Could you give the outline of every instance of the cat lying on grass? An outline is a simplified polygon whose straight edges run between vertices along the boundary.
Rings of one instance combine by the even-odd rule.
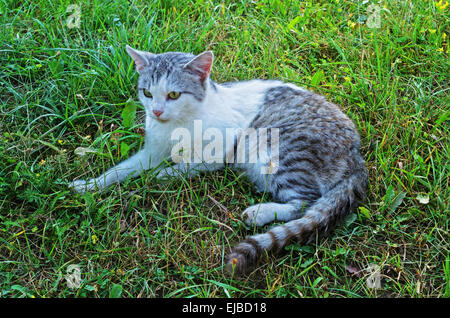
[[[357,207],[364,198],[367,186],[367,173],[364,161],[359,152],[360,140],[353,122],[334,104],[327,101],[324,97],[294,85],[272,80],[254,80],[219,84],[212,81],[210,75],[214,53],[207,51],[196,56],[187,53],[175,52],[157,54],[136,50],[127,45],[126,50],[135,62],[139,74],[138,87],[138,96],[146,112],[145,132],[146,130],[145,146],[135,155],[113,167],[98,177],[90,180],[74,180],[70,186],[80,193],[96,189],[102,189],[131,175],[137,176],[146,170],[158,166],[173,154],[174,142],[171,137],[174,130],[179,129],[194,133],[195,123],[201,121],[203,129],[213,129],[225,137],[227,129],[240,129],[241,133],[250,129],[265,131],[270,130],[270,134],[263,134],[256,146],[240,134],[230,143],[226,143],[223,149],[215,150],[223,156],[217,160],[191,160],[193,155],[201,158],[194,149],[181,149],[183,160],[176,160],[174,165],[165,167],[158,173],[161,178],[187,174],[191,176],[203,171],[212,171],[227,166],[243,171],[259,190],[269,192],[276,202],[261,203],[248,207],[241,215],[249,226],[261,226],[274,221],[285,221],[283,225],[276,226],[266,233],[250,236],[236,246],[227,257],[226,266],[228,271],[237,274],[245,273],[266,251],[280,250],[293,239],[305,244],[332,230],[342,218]],[[238,160],[235,154],[240,141],[248,148],[248,155]],[[253,154],[255,159],[252,163],[249,159]],[[264,152],[257,148],[264,146]]]

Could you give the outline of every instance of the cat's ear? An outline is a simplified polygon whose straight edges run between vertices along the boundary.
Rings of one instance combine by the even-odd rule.
[[[198,55],[185,65],[184,67],[193,71],[199,74],[202,82],[206,80],[210,74],[214,58],[213,52],[211,51],[206,51]]]
[[[134,49],[127,45],[126,44],[126,49],[128,53],[133,59],[136,65],[137,71],[140,72],[147,66],[148,66],[150,60],[156,56],[157,55],[147,52],[141,51]]]

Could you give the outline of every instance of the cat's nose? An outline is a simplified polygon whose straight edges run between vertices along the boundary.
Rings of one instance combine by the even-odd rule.
[[[154,113],[156,117],[158,117],[164,112],[161,110],[155,110],[157,109],[153,110],[153,114]]]

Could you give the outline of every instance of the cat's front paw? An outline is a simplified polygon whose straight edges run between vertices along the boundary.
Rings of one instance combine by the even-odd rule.
[[[87,191],[91,191],[95,189],[96,185],[95,179],[92,179],[87,181],[85,180],[75,180],[69,184],[69,187],[72,188],[79,193],[82,194]]]

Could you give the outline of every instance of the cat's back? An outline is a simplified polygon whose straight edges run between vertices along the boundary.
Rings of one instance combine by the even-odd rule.
[[[270,87],[266,90],[258,112],[249,125],[255,129],[264,128],[278,129],[279,138],[277,143],[279,159],[270,158],[278,163],[278,171],[271,177],[270,188],[275,198],[284,201],[290,199],[292,188],[283,186],[290,180],[290,184],[294,184],[292,180],[302,179],[309,186],[302,190],[302,198],[312,202],[328,191],[331,186],[340,180],[353,169],[363,165],[359,150],[360,142],[359,135],[352,120],[336,105],[330,102],[323,96],[292,84],[283,84]],[[254,177],[255,184],[264,185],[264,178]],[[255,175],[256,172],[249,168],[248,175]]]
[[[359,147],[359,135],[352,120],[335,104],[329,101],[323,96],[313,92],[289,83],[275,82],[265,90],[263,99],[257,114],[253,119],[249,126],[255,128],[279,128],[281,140],[286,140],[293,146],[295,146],[295,141],[308,140],[313,143],[320,144],[333,151],[338,151],[355,146]]]

